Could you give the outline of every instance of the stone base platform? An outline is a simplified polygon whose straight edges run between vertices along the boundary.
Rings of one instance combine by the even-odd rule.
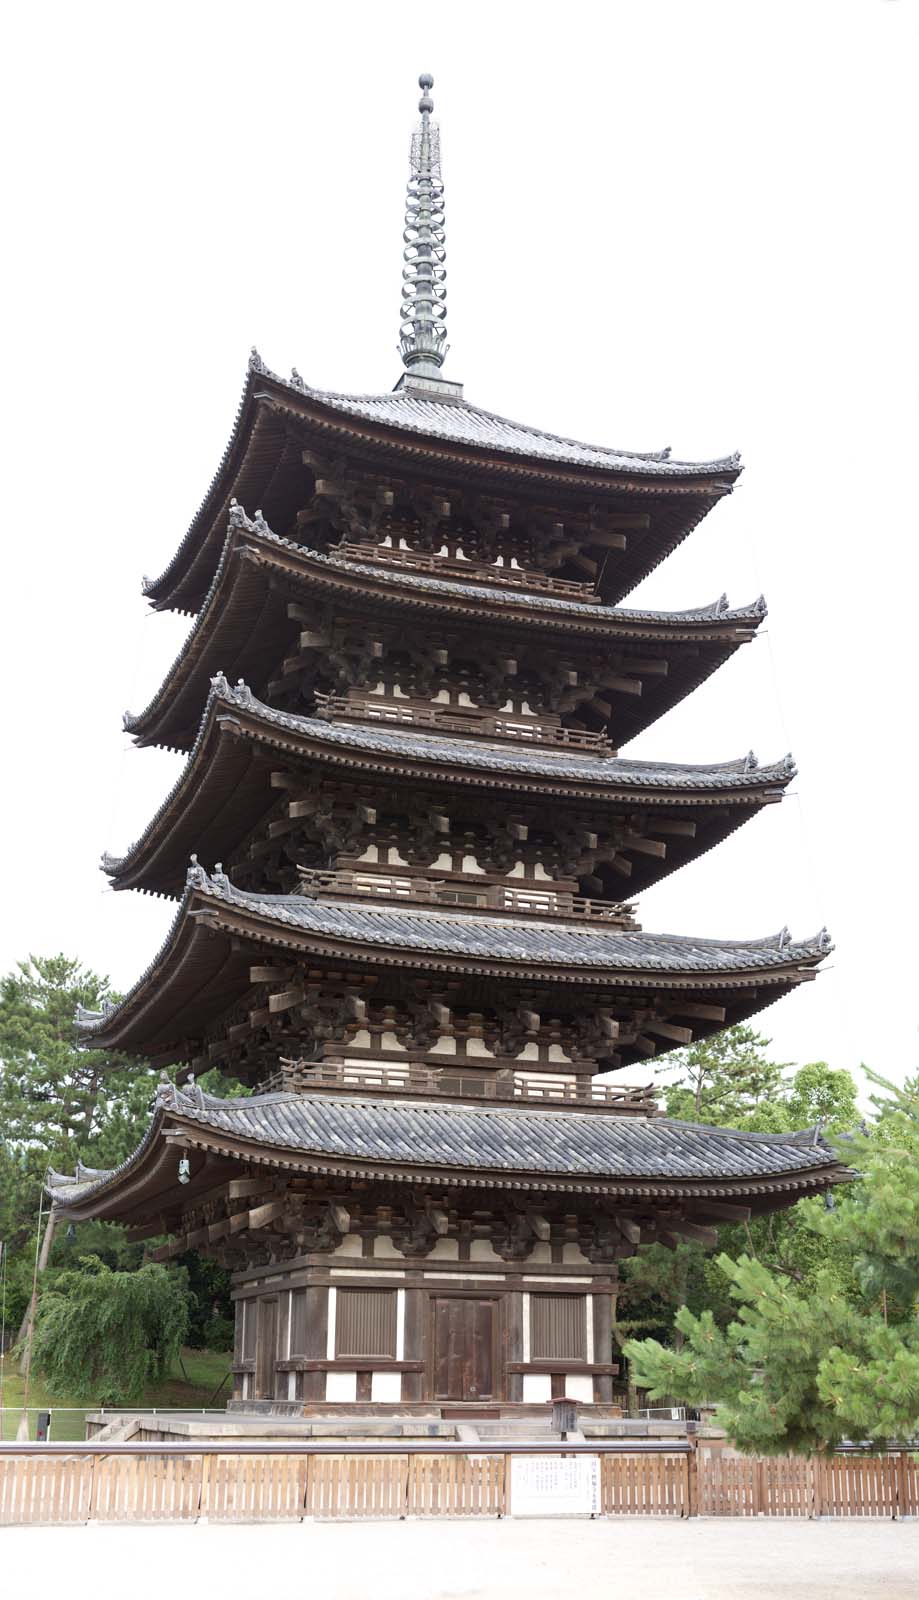
[[[328,1404],[305,1408],[272,1403],[242,1408],[238,1403],[221,1412],[203,1416],[200,1412],[153,1414],[135,1411],[88,1413],[86,1419],[87,1437],[104,1441],[126,1440],[182,1442],[317,1439],[365,1440],[392,1439],[416,1440],[433,1439],[482,1442],[578,1439],[685,1439],[696,1425],[678,1421],[624,1418],[619,1407],[585,1406],[577,1409],[576,1428],[563,1434],[554,1426],[551,1406],[352,1406]]]

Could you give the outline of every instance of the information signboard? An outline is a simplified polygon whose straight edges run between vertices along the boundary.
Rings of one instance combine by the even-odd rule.
[[[580,1515],[598,1514],[601,1510],[599,1457],[595,1455],[545,1456],[511,1456],[511,1515],[525,1516]]]

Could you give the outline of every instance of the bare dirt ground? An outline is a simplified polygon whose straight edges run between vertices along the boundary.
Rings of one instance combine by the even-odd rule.
[[[689,1522],[622,1518],[614,1521],[466,1521],[207,1526],[115,1526],[6,1529],[0,1533],[0,1587],[11,1596],[32,1590],[40,1574],[71,1600],[161,1600],[168,1595],[216,1594],[224,1600],[274,1593],[325,1600],[549,1600],[603,1597],[630,1600],[876,1600],[919,1600],[919,1522],[694,1520]]]

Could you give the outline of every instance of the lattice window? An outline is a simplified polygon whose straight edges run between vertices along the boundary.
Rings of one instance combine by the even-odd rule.
[[[531,1357],[534,1361],[559,1359],[586,1360],[586,1332],[587,1296],[577,1295],[533,1294],[531,1298]]]
[[[337,1293],[335,1344],[337,1356],[383,1357],[394,1358],[396,1354],[397,1293],[391,1290],[361,1290],[339,1289]]]

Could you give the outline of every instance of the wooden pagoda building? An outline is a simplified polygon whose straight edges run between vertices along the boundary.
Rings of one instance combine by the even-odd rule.
[[[119,1006],[81,1019],[87,1043],[142,1054],[166,1069],[145,1140],[118,1170],[48,1178],[57,1209],[69,1218],[118,1218],[139,1238],[169,1237],[156,1259],[202,1249],[233,1270],[237,1311],[235,1404],[297,1410],[341,1406],[448,1408],[570,1399],[602,1406],[612,1398],[611,1310],[619,1260],[645,1241],[714,1240],[716,1224],[788,1205],[837,1181],[842,1169],[817,1134],[756,1135],[666,1121],[647,1087],[621,1088],[610,1072],[649,1068],[662,1053],[749,1017],[815,975],[828,939],[716,941],[643,932],[630,899],[781,799],[794,770],[790,759],[760,767],[753,757],[695,766],[629,759],[618,751],[753,638],[766,608],[715,603],[674,613],[629,609],[622,600],[732,488],[738,458],[696,463],[581,444],[480,410],[442,373],[445,333],[443,200],[437,131],[425,77],[408,192],[401,379],[392,394],[348,397],[274,375],[253,352],[234,432],[211,488],[166,572],[144,586],[152,606],[193,615],[191,632],[150,705],[126,722],[138,742],[187,752],[185,771],[136,844],[103,864],[114,886],[169,896],[179,907],[163,948]],[[204,1093],[197,1080],[213,1067],[244,1081],[251,1094],[227,1101]]]

